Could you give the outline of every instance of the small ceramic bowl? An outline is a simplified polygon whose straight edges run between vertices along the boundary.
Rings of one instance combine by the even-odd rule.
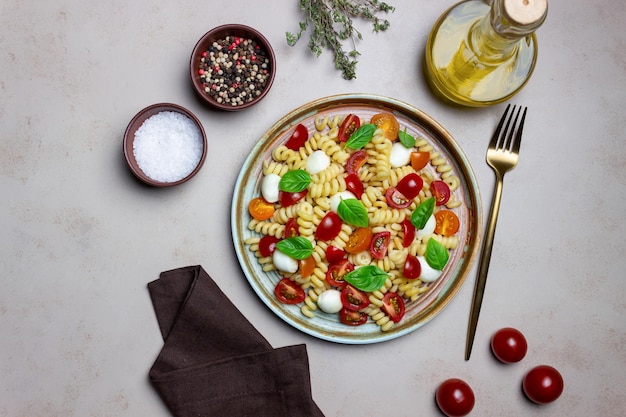
[[[169,103],[159,103],[144,108],[134,116],[128,125],[124,135],[123,144],[123,149],[126,160],[130,169],[135,176],[146,184],[157,187],[165,187],[177,185],[186,182],[198,173],[206,159],[207,151],[207,140],[205,131],[201,123],[193,113],[180,105]]]
[[[201,100],[217,109],[228,111],[236,111],[245,109],[261,101],[266,95],[270,89],[274,80],[276,69],[274,52],[268,40],[258,31],[250,27],[239,24],[228,24],[214,28],[201,37],[195,46],[191,55],[190,64],[190,74],[193,87]]]

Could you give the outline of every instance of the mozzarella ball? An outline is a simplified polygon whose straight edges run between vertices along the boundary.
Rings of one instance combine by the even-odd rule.
[[[339,290],[333,289],[329,289],[319,294],[317,303],[321,310],[327,313],[336,313],[340,311],[343,307],[341,300],[341,294]]]
[[[263,179],[261,185],[261,193],[264,200],[270,203],[276,203],[279,199],[279,183],[281,178],[278,174],[268,173]]]

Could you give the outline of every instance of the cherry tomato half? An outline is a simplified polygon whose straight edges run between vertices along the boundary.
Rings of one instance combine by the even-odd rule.
[[[388,205],[392,207],[397,209],[409,207],[412,202],[413,201],[409,199],[394,187],[391,187],[386,190],[385,197]]]
[[[424,181],[418,174],[414,173],[409,173],[400,180],[395,188],[401,193],[408,199],[414,199],[420,192],[422,190]]]
[[[338,133],[338,138],[339,142],[346,142],[354,132],[360,128],[360,119],[357,115],[349,114],[345,118],[340,126]]]
[[[345,251],[349,253],[354,254],[367,250],[369,248],[372,238],[372,233],[371,229],[367,228],[357,228],[351,233],[345,246]]]
[[[342,226],[342,222],[338,214],[330,210],[321,220],[315,232],[315,238],[318,240],[323,240],[325,241],[334,239],[338,235],[341,230]]]
[[[330,264],[338,262],[346,256],[346,252],[343,250],[336,247],[332,245],[329,245],[325,251],[326,257],[327,262]]]
[[[325,277],[327,282],[334,287],[341,288],[347,284],[343,277],[348,273],[354,270],[354,266],[348,259],[344,258],[337,262],[330,265],[327,272]]]
[[[359,290],[348,284],[343,287],[341,291],[341,301],[344,308],[345,309],[353,311],[361,310],[369,306],[370,302],[368,295],[364,292]]]
[[[437,235],[438,234],[445,236],[452,236],[459,230],[460,226],[460,221],[457,215],[453,212],[449,210],[440,210],[434,214],[436,225],[434,231]]]
[[[443,181],[439,180],[431,181],[430,188],[431,192],[435,198],[437,206],[444,205],[449,201],[451,192],[449,186]]]
[[[421,273],[421,265],[418,259],[414,255],[408,254],[407,255],[404,266],[403,273],[404,277],[408,279],[415,279],[420,277]]]
[[[456,378],[452,378],[441,383],[436,392],[436,402],[442,412],[449,417],[458,417],[465,416],[470,413],[474,406],[475,402],[475,397],[472,389],[467,383],[460,379]]]
[[[297,304],[305,300],[306,295],[304,291],[301,286],[287,278],[284,278],[279,281],[274,290],[275,294],[279,301],[285,304]]]
[[[380,113],[373,116],[370,122],[381,128],[383,131],[383,136],[393,141],[398,138],[398,133],[400,128],[398,120],[390,113]]]
[[[513,363],[521,361],[525,356],[527,352],[527,342],[523,334],[518,330],[510,327],[506,327],[499,330],[493,335],[490,343],[493,354],[499,360],[504,363]]]
[[[403,317],[405,313],[405,306],[403,298],[394,292],[387,292],[383,298],[382,303],[383,301],[382,309],[390,318],[394,323],[398,323]]]
[[[302,124],[298,124],[295,128],[294,132],[292,134],[285,144],[287,148],[297,151],[308,139],[308,131],[306,127]]]
[[[422,169],[427,165],[430,160],[430,153],[421,151],[411,152],[411,164],[412,168],[416,171],[420,171]]]
[[[523,390],[526,396],[532,401],[538,404],[546,404],[554,401],[560,396],[563,391],[564,385],[563,379],[559,371],[552,367],[547,365],[539,365],[530,370],[523,379]]]
[[[347,190],[351,192],[355,195],[357,199],[361,199],[361,197],[364,191],[364,187],[358,175],[353,173],[346,176],[345,178],[346,186]]]
[[[382,231],[384,232],[379,232],[373,235],[370,246],[370,254],[376,259],[383,259],[386,254],[388,245],[390,241],[391,236],[389,231]]]
[[[260,239],[259,244],[259,248],[260,254],[264,257],[270,257],[276,248],[276,245],[279,241],[279,239],[273,236],[269,235],[265,235]]]
[[[284,207],[288,207],[294,204],[299,201],[307,195],[308,191],[307,189],[300,192],[294,192],[292,193],[283,191],[279,191],[279,200],[280,204]]]
[[[314,256],[310,256],[304,259],[300,260],[299,261],[299,271],[301,276],[305,278],[311,275],[315,269],[316,263]]]
[[[356,311],[350,310],[343,308],[340,312],[339,316],[340,322],[346,325],[353,326],[358,326],[363,324],[367,322],[369,316],[365,313],[360,311]]]
[[[363,150],[359,150],[353,153],[352,153],[348,160],[346,161],[345,168],[347,174],[358,174],[359,169],[364,165],[368,158],[367,152]]]
[[[251,215],[254,219],[262,221],[271,218],[274,213],[275,209],[273,204],[266,201],[261,197],[256,197],[251,200],[249,204],[249,211]]]
[[[297,222],[294,218],[291,218],[286,222],[283,237],[287,238],[295,236],[299,236],[299,228]]]
[[[405,218],[401,224],[403,232],[403,247],[409,247],[413,241],[415,237],[416,231],[415,227],[409,218]]]

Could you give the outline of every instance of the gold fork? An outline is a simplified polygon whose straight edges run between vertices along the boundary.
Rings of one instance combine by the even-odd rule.
[[[496,183],[482,247],[482,251],[479,261],[478,273],[473,296],[466,343],[465,360],[469,360],[475,335],[479,315],[483,297],[491,255],[503,188],[503,182],[505,173],[515,168],[518,162],[520,145],[527,108],[523,107],[523,112],[519,118],[522,108],[514,105],[509,115],[510,103],[504,113],[489,144],[486,159],[487,163],[492,167],[495,173]]]

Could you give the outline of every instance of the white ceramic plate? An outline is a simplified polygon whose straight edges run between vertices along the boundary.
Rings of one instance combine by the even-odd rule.
[[[448,132],[437,122],[419,110],[407,104],[391,98],[361,94],[349,94],[327,97],[314,101],[294,110],[275,123],[260,139],[244,162],[236,182],[232,203],[231,222],[233,239],[236,253],[246,278],[260,299],[280,318],[297,329],[321,339],[345,344],[364,344],[382,342],[410,333],[429,321],[446,306],[458,291],[464,281],[479,246],[482,213],[478,186],[470,165],[459,146]],[[274,295],[274,287],[281,277],[277,271],[264,272],[254,255],[243,242],[255,234],[247,228],[250,218],[247,206],[251,199],[260,195],[260,184],[262,177],[262,162],[270,158],[273,149],[286,141],[295,126],[299,123],[306,125],[311,133],[315,130],[314,119],[318,116],[354,113],[368,121],[373,114],[389,111],[395,115],[403,129],[415,136],[423,136],[445,157],[462,183],[454,193],[463,203],[462,207],[454,209],[461,221],[459,247],[451,252],[450,257],[442,275],[418,300],[407,303],[405,316],[392,330],[384,332],[372,321],[357,327],[347,326],[339,322],[338,314],[326,314],[318,310],[314,319],[302,315],[299,305],[286,305],[279,302]],[[425,169],[434,169],[430,165]]]

